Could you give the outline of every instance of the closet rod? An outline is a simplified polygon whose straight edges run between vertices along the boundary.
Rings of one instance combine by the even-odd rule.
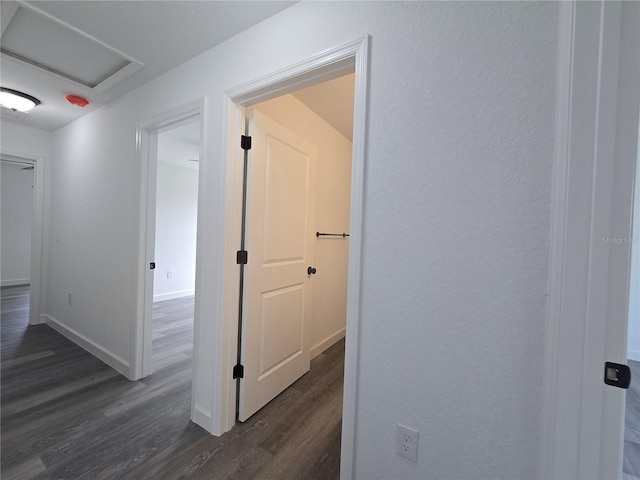
[[[316,237],[325,236],[337,236],[345,238],[351,236],[347,233],[328,233],[316,232]]]

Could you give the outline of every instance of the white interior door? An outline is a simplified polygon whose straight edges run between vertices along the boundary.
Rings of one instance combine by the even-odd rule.
[[[248,128],[252,137],[252,148],[249,153],[247,205],[246,249],[248,253],[248,262],[245,268],[244,291],[242,359],[244,378],[240,381],[239,420],[243,422],[309,370],[310,361],[309,328],[311,309],[311,289],[313,275],[308,273],[308,268],[313,266],[315,195],[315,174],[318,148],[256,110],[251,110]]]

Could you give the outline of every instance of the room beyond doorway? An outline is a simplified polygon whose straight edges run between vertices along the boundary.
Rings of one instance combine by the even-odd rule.
[[[26,155],[1,152],[2,164],[12,164],[20,169],[20,172],[28,174],[27,184],[22,186],[28,191],[22,193],[29,197],[26,202],[30,204],[31,212],[27,213],[24,209],[10,201],[5,203],[5,186],[3,186],[2,218],[3,240],[2,238],[3,250],[5,249],[5,222],[12,215],[5,215],[5,208],[10,208],[13,214],[17,210],[22,210],[21,215],[25,217],[30,216],[29,230],[29,238],[23,238],[21,249],[26,246],[29,250],[28,255],[29,268],[25,278],[15,279],[9,279],[14,281],[5,284],[24,283],[26,278],[30,286],[29,323],[33,325],[44,323],[43,310],[43,285],[42,270],[44,231],[44,176],[45,164],[42,158],[33,157]],[[9,190],[13,190],[17,186],[12,179]],[[24,276],[24,272],[18,276]],[[5,266],[3,261],[3,271]],[[17,272],[15,270],[11,276]]]
[[[200,151],[200,124],[198,116],[161,129],[157,136],[157,156],[155,181],[155,237],[153,289],[152,338],[152,353],[153,371],[173,359],[175,354],[179,360],[186,344],[189,350],[189,359],[193,348],[193,335],[196,253],[198,186]],[[158,347],[167,343],[177,345],[177,351]],[[158,351],[164,351],[165,356],[159,356]],[[172,355],[166,355],[167,349]]]
[[[353,107],[354,95],[354,73],[337,78],[254,105],[247,110],[248,130],[253,145],[248,152],[246,218],[246,248],[252,258],[243,270],[242,321],[239,327],[239,365],[243,366],[243,376],[238,381],[238,419],[244,421],[308,370],[310,360],[344,337],[346,332],[348,267],[349,261]]]
[[[200,123],[198,118],[193,118],[189,122],[162,130],[158,134],[155,216],[155,251],[154,258],[155,266],[153,284],[153,302],[190,296],[194,295],[195,281],[199,165],[200,149]]]
[[[133,355],[129,378],[135,380],[146,377],[153,372],[153,301],[168,300],[193,295],[197,306],[195,267],[197,260],[197,245],[199,189],[199,163],[201,159],[202,107],[201,102],[194,102],[164,114],[138,126],[139,160],[141,164],[141,188],[138,279],[136,319],[132,344]],[[195,329],[199,317],[193,313]],[[193,372],[197,371],[198,365],[194,360]]]
[[[347,307],[345,340],[345,359],[340,468],[342,477],[352,476],[354,467],[356,402],[359,341],[359,324],[361,300],[361,264],[363,243],[362,239],[365,196],[364,189],[366,131],[368,52],[370,37],[366,35],[356,40],[331,48],[273,73],[238,86],[225,92],[227,119],[225,136],[228,140],[226,146],[229,176],[226,182],[227,190],[224,206],[227,212],[226,218],[225,255],[225,281],[221,289],[224,312],[221,322],[215,325],[214,332],[223,342],[223,355],[219,355],[219,398],[214,399],[213,410],[218,414],[213,430],[221,433],[230,430],[235,422],[235,411],[232,407],[235,397],[236,381],[232,379],[233,362],[236,358],[238,330],[237,304],[239,296],[240,274],[235,263],[237,247],[240,243],[242,217],[241,213],[242,171],[237,165],[242,165],[241,152],[238,148],[238,141],[245,133],[245,108],[270,99],[350,73],[355,72],[353,120],[353,136],[349,246],[349,260],[347,284]]]
[[[1,226],[0,255],[2,259],[1,266],[0,285],[3,287],[19,285],[29,285],[31,281],[31,254],[32,232],[34,201],[33,203],[34,171],[33,161],[3,158],[0,163],[1,195]]]
[[[625,395],[623,462],[622,469],[624,480],[640,480],[640,169],[638,160],[636,165],[633,207],[630,268],[629,303],[627,334],[627,364],[631,371],[631,383]]]

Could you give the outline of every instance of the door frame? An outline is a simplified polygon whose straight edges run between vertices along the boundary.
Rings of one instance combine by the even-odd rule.
[[[222,339],[223,350],[219,373],[221,393],[218,408],[221,432],[228,431],[235,423],[236,382],[232,377],[232,369],[236,362],[238,322],[239,270],[236,260],[236,252],[240,244],[240,228],[242,217],[242,168],[243,152],[240,147],[240,136],[245,133],[244,108],[300,89],[324,81],[355,71],[354,133],[353,137],[349,261],[347,296],[345,361],[341,459],[341,477],[350,479],[353,474],[353,457],[355,442],[359,328],[361,286],[361,267],[363,222],[366,130],[366,111],[369,35],[326,51],[274,73],[228,90],[224,94],[226,137],[227,175],[227,194],[225,208],[226,218],[224,304],[223,325],[218,333]]]
[[[30,284],[29,325],[45,324],[44,307],[45,278],[43,274],[44,247],[46,244],[44,240],[44,210],[45,188],[45,175],[46,163],[44,157],[37,157],[4,150],[0,150],[0,154],[4,159],[26,162],[34,165],[33,176],[33,197],[32,216],[31,235]]]
[[[606,246],[604,236],[630,237],[634,171],[636,160],[640,90],[640,68],[637,50],[640,21],[640,4],[601,1],[597,2],[564,2],[560,5],[556,139],[553,178],[546,349],[545,353],[541,477],[550,479],[583,478],[619,478],[621,474],[624,407],[624,391],[603,384],[605,360],[625,364],[629,277],[630,245]]]
[[[135,276],[137,280],[137,294],[135,298],[135,320],[132,324],[131,341],[131,362],[129,378],[134,381],[152,374],[152,347],[153,271],[149,267],[149,263],[154,261],[155,251],[157,166],[157,138],[159,132],[173,126],[177,126],[198,116],[200,120],[200,158],[203,162],[203,131],[204,99],[200,99],[163,113],[137,125],[136,136],[137,154],[140,178],[140,192],[138,245],[137,260],[134,264]],[[198,292],[198,280],[197,267],[201,252],[201,242],[197,240],[196,253],[196,279],[195,292]],[[196,296],[194,316],[194,336],[199,326],[198,302]],[[201,368],[196,354],[197,342],[194,341],[193,372]],[[192,383],[192,419],[193,414],[197,376],[194,373]],[[199,239],[202,217],[198,207],[197,226]],[[200,183],[201,175],[199,175],[198,203],[200,207],[202,189]]]

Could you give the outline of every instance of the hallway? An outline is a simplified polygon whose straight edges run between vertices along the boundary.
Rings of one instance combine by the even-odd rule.
[[[1,473],[3,479],[123,479],[285,479],[339,478],[339,468],[344,351],[344,340],[312,360],[311,371],[251,418],[220,437],[213,437],[190,421],[192,318],[183,312],[193,312],[193,296],[154,304],[154,373],[141,381],[131,382],[47,326],[27,326],[29,287],[2,287],[1,345],[2,351],[2,404]]]

